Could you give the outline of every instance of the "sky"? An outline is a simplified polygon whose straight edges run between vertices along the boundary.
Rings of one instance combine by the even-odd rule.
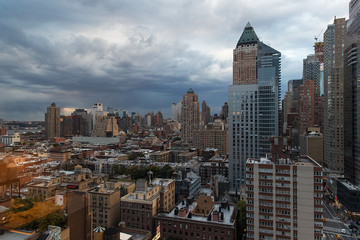
[[[180,101],[189,88],[193,88],[200,101],[204,100],[210,105],[212,114],[221,112],[221,107],[228,98],[228,86],[232,84],[232,66],[233,50],[247,22],[251,23],[261,41],[282,53],[282,92],[287,91],[287,80],[302,78],[302,60],[309,54],[313,53],[314,36],[318,36],[321,41],[328,24],[332,24],[334,17],[348,17],[348,1],[340,0],[271,0],[195,0],[57,0],[0,0],[0,119],[9,120],[44,120],[44,114],[47,106],[54,102],[61,108],[89,108],[99,99],[105,106],[144,114],[151,111],[162,111],[165,117],[170,117],[171,103]]]

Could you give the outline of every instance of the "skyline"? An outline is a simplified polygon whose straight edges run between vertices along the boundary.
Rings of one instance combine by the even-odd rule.
[[[288,80],[302,78],[302,59],[313,52],[314,36],[320,35],[318,40],[323,40],[323,31],[333,20],[334,16],[348,18],[348,3],[341,1],[298,2],[294,1],[258,1],[254,3],[227,1],[218,1],[188,2],[183,3],[163,1],[134,3],[113,1],[95,1],[64,2],[18,1],[0,1],[0,28],[3,33],[0,37],[0,118],[7,120],[44,120],[44,114],[47,106],[54,102],[60,107],[89,108],[98,98],[106,106],[142,113],[161,110],[166,118],[170,117],[171,102],[179,102],[189,88],[193,88],[201,103],[204,99],[211,108],[212,113],[221,111],[221,107],[228,98],[228,87],[232,82],[232,52],[247,22],[251,23],[259,37],[266,44],[279,50],[282,55],[282,94],[284,94]],[[261,9],[271,9],[265,13]]]

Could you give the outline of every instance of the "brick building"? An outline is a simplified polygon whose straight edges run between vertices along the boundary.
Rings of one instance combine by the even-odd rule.
[[[188,200],[180,202],[170,213],[159,213],[155,218],[155,222],[156,226],[160,226],[160,239],[167,239],[171,238],[192,240],[193,239],[232,240],[236,239],[236,207],[225,202],[219,203],[215,203],[212,197],[210,196],[201,195],[197,201]]]

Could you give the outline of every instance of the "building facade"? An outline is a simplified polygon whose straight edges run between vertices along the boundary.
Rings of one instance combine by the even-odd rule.
[[[226,130],[208,129],[202,129],[204,130],[200,130],[194,131],[194,137],[193,144],[200,152],[205,150],[207,148],[214,148],[218,149],[219,154],[224,155],[226,155],[228,151],[228,134]]]
[[[323,198],[322,167],[310,158],[303,157],[297,162],[292,162],[286,159],[280,159],[276,164],[267,159],[254,160],[250,159],[246,162],[247,176],[246,181],[247,207],[247,239],[272,239],[283,240],[287,239],[306,240],[312,239],[321,240],[323,235]]]
[[[360,185],[360,137],[359,133],[360,125],[360,85],[358,84],[360,77],[360,62],[358,59],[358,49],[360,45],[360,2],[352,0],[349,4],[349,15],[350,17],[348,21],[347,38],[345,42],[344,63],[344,139],[344,171],[345,177],[353,183]]]
[[[345,18],[338,18],[340,19],[335,19],[333,24],[328,25],[327,29],[324,34],[324,166],[334,171],[338,171],[340,173],[344,173],[344,69],[344,43],[346,39],[346,25]]]
[[[245,185],[245,163],[248,158],[257,158],[271,152],[271,144],[269,140],[270,136],[278,136],[279,130],[280,79],[280,62],[281,54],[274,49],[259,41],[259,40],[252,26],[248,22],[234,50],[233,69],[233,85],[229,86],[229,173],[230,189],[234,191]]]

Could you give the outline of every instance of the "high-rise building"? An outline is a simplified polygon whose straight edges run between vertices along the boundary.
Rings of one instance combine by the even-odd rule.
[[[57,105],[54,103],[52,103],[51,106],[47,107],[47,113],[45,113],[45,136],[47,139],[51,139],[56,137],[60,137],[60,108],[55,106]]]
[[[303,82],[305,82],[308,80],[313,80],[315,85],[318,86],[320,86],[320,62],[317,57],[313,54],[309,54],[306,59],[303,60]]]
[[[314,81],[314,88],[313,92],[314,94],[313,105],[311,105],[311,108],[314,109],[313,125],[319,126],[322,130],[323,122],[323,89],[323,61],[323,52],[319,46],[317,41],[314,46],[315,48],[315,54],[308,55],[306,59],[303,60],[303,81],[305,86],[306,81],[310,80]],[[303,117],[299,111],[299,118]]]
[[[328,25],[327,29],[324,34],[324,114],[324,166],[332,170],[342,173],[344,172],[344,75],[344,43],[346,39],[346,23],[345,18],[339,18],[334,20],[333,24]]]
[[[299,94],[298,109],[298,128],[299,134],[304,134],[306,131],[308,127],[314,127],[315,121],[315,88],[314,81],[312,80],[306,80],[303,85],[299,86],[298,89]]]
[[[199,130],[200,128],[200,108],[198,99],[198,95],[194,93],[193,89],[190,88],[187,92],[183,97],[181,116],[181,124],[182,122],[181,131],[181,137],[183,142],[187,143],[192,144],[194,131]]]
[[[171,116],[172,120],[177,121],[177,112],[176,105],[177,107],[176,103],[172,103],[171,108]]]
[[[79,132],[77,134],[88,136],[91,134],[92,124],[92,120],[91,116],[86,109],[74,109],[76,110],[72,113],[70,114],[73,116],[81,116],[82,119],[77,118],[77,122],[73,124],[75,124],[75,131]]]
[[[205,101],[203,101],[202,104],[201,119],[202,123],[204,126],[208,124],[211,120],[211,116],[210,107],[207,105]]]
[[[221,119],[223,120],[227,120],[228,118],[228,104],[226,101],[222,107],[221,115]]]
[[[360,19],[360,1],[351,0],[349,4],[349,15],[350,17],[347,23],[347,38],[345,42],[344,63],[344,142],[345,157],[344,162],[344,168],[345,177],[354,183],[360,186],[360,137],[359,133],[360,125],[360,86],[358,83],[360,79],[360,62],[358,58],[358,49],[360,45],[360,27],[359,23]]]
[[[246,162],[246,179],[247,209],[246,213],[247,217],[247,239],[301,239],[305,240],[312,239],[321,240],[323,235],[323,198],[322,194],[323,190],[322,167],[318,163],[307,157],[301,156],[298,162],[293,162],[287,159],[281,159],[276,163],[266,159],[262,159],[258,160],[250,159]]]
[[[181,105],[181,101],[177,102],[179,103],[172,103],[171,111],[172,113],[172,120],[174,120],[180,122],[181,122],[181,111],[182,107]]]
[[[272,136],[278,136],[279,132],[280,77],[280,63],[281,53],[265,44],[259,40],[252,26],[248,22],[234,50],[233,69],[233,85],[229,86],[229,162],[230,168],[229,172],[230,188],[233,191],[238,190],[241,186],[245,185],[245,163],[248,158],[257,158],[262,157],[271,152],[271,143],[268,139]]]

